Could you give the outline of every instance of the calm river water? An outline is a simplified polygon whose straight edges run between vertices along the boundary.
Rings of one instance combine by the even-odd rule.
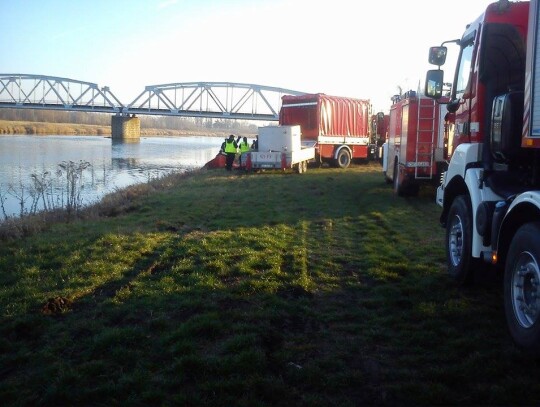
[[[43,209],[43,203],[38,201],[35,196],[35,178],[49,182],[51,186],[48,190],[51,196],[47,196],[47,200],[54,201],[56,205],[66,198],[66,176],[58,174],[59,164],[72,161],[76,164],[88,162],[90,166],[82,172],[81,202],[85,205],[98,201],[106,194],[133,184],[145,182],[175,172],[184,172],[188,170],[200,168],[217,154],[224,138],[199,136],[181,137],[141,137],[139,142],[120,142],[99,136],[52,136],[0,136],[0,221],[6,216],[15,217],[21,215],[21,202],[24,208],[22,212],[28,212],[32,205],[37,205],[38,209]]]

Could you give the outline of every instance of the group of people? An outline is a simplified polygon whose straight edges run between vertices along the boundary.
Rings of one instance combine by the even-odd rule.
[[[243,137],[239,136],[235,141],[234,136],[232,134],[221,144],[221,150],[226,156],[226,170],[231,171],[235,159],[237,154],[239,154],[239,161],[240,167],[242,164],[242,154],[251,150],[256,150],[258,146],[258,139],[256,138],[250,147],[249,145],[247,137]]]

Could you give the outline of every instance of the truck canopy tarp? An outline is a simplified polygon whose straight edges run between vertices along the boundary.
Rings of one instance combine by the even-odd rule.
[[[279,122],[282,125],[300,125],[302,130],[302,138],[307,139],[315,139],[319,136],[337,136],[360,137],[369,137],[369,112],[370,100],[331,96],[319,93],[294,96],[286,95],[282,97],[282,105]]]

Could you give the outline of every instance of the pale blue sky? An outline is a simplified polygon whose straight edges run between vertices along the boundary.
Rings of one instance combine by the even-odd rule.
[[[308,92],[371,99],[375,111],[388,110],[391,96],[396,93],[399,85],[405,90],[417,88],[419,81],[424,82],[429,46],[460,37],[466,25],[478,16],[492,0],[379,0],[375,1],[349,0],[83,0],[0,0],[0,9],[2,17],[0,41],[0,73],[18,73],[56,76],[91,82],[108,87],[124,103],[129,103],[144,90],[145,85],[197,81],[216,81],[250,83],[279,87]]]

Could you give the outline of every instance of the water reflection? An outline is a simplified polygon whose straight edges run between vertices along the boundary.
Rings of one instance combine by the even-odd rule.
[[[35,203],[31,193],[36,179],[43,179],[46,173],[51,179],[51,184],[47,191],[48,197],[58,205],[65,199],[65,174],[58,175],[59,164],[63,162],[87,162],[92,165],[82,172],[81,185],[81,198],[84,204],[95,202],[106,194],[130,185],[151,180],[173,172],[180,172],[201,167],[215,156],[221,144],[221,138],[197,136],[189,137],[145,137],[138,140],[121,141],[95,136],[51,136],[0,136],[0,195],[2,206],[0,213],[0,219],[4,218],[4,212],[9,216],[19,216],[23,204],[23,212],[28,212],[32,204],[42,210],[44,202]]]

